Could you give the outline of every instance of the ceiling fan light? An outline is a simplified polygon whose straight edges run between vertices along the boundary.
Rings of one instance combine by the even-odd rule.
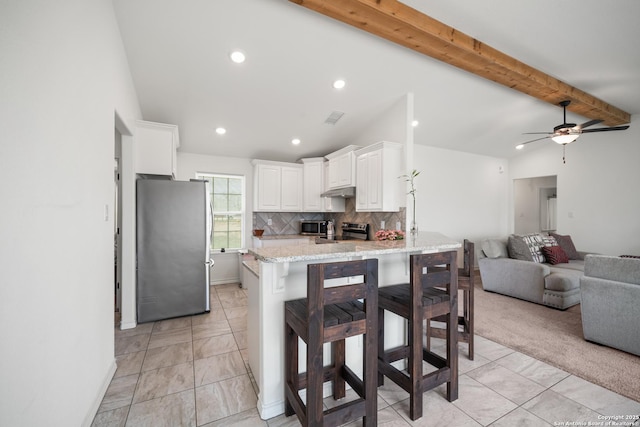
[[[579,134],[563,134],[559,135],[555,135],[551,137],[552,140],[557,143],[563,145],[568,144],[574,141],[578,138]]]

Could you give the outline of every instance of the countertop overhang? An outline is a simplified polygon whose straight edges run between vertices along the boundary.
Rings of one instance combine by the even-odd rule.
[[[386,241],[341,241],[336,244],[316,244],[259,248],[248,249],[249,253],[259,261],[273,263],[308,261],[347,257],[364,256],[369,257],[379,255],[397,253],[413,253],[452,250],[456,250],[461,247],[461,243],[440,233],[439,232],[421,232],[415,237],[408,235],[404,240]]]

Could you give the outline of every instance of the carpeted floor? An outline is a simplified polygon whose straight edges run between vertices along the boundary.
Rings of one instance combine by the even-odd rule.
[[[580,304],[563,311],[490,292],[483,291],[479,274],[476,281],[475,300],[475,333],[554,366],[596,384],[640,402],[640,357],[614,349],[585,341],[582,332]]]

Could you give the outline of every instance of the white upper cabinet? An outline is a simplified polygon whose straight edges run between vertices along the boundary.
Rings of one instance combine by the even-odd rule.
[[[329,162],[329,189],[332,189],[355,186],[355,157],[354,150],[355,150],[361,147],[351,145],[325,156]]]
[[[139,120],[136,121],[135,142],[135,172],[139,174],[148,174],[170,176],[176,177],[177,173],[177,164],[176,153],[179,146],[179,139],[178,126]]]
[[[302,210],[303,203],[302,199],[303,183],[303,166],[298,164],[257,160],[252,161],[254,168],[254,211],[274,211],[293,212]]]
[[[345,198],[341,197],[324,197],[323,210],[325,212],[345,212]],[[324,191],[330,190],[329,183],[329,162],[325,162],[324,165]]]
[[[383,141],[361,149],[355,152],[356,156],[356,211],[383,211],[392,212],[399,211],[400,207],[405,205],[406,199],[404,195],[405,181],[400,177],[403,173],[403,148],[401,144]]]
[[[303,211],[310,212],[320,212],[324,211],[324,198],[320,196],[324,191],[325,165],[324,158],[319,157],[317,158],[312,158],[302,159],[303,164],[304,178],[303,203]]]

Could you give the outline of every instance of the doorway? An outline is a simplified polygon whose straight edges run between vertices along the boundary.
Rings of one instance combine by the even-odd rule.
[[[557,222],[557,203],[558,199],[557,184],[557,175],[552,176],[534,177],[514,180],[514,233],[519,235],[531,233],[555,231]]]
[[[114,302],[116,317],[119,317],[121,305],[122,259],[122,244],[121,233],[122,211],[122,196],[120,174],[122,136],[118,129],[115,129],[114,152],[114,214]]]

